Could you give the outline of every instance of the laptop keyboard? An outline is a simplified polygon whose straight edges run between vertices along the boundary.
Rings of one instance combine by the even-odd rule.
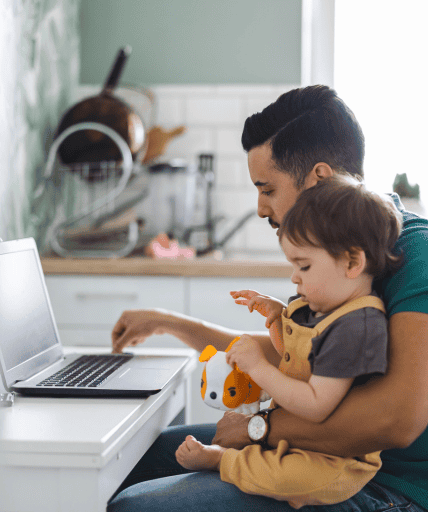
[[[37,384],[37,386],[48,387],[97,387],[103,382],[115,371],[121,366],[132,358],[132,356],[126,355],[86,355],[79,358],[54,374]]]

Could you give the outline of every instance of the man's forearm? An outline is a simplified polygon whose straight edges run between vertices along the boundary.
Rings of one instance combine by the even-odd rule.
[[[212,345],[218,350],[224,351],[233,339],[241,333],[235,330],[226,328],[219,325],[194,318],[186,315],[176,314],[165,317],[162,323],[163,332],[173,335],[185,343],[192,348],[202,352],[207,345]]]
[[[277,409],[271,413],[270,422],[271,427],[268,442],[271,447],[277,447],[280,440],[287,440],[291,447],[320,452],[345,457],[352,457],[381,450],[400,447],[396,444],[396,437],[391,429],[390,417],[386,412],[384,406],[379,409],[387,414],[376,417],[363,413],[368,411],[367,406],[366,395],[359,397],[354,396],[361,390],[354,389],[345,399],[340,406],[328,419],[321,423],[316,423],[299,418],[282,409]],[[361,398],[363,405],[361,414],[353,408]]]
[[[182,314],[171,313],[164,316],[159,325],[159,331],[173,335],[185,343],[192,348],[202,352],[207,345],[212,345],[218,350],[225,351],[233,339],[244,332],[235,329],[231,329],[212,323]],[[257,339],[269,359],[274,358],[276,364],[279,364],[279,359],[273,347],[269,337],[266,333],[258,332],[251,332],[250,335]]]
[[[183,315],[174,314],[174,316],[165,319],[162,323],[162,332],[170,334],[178,338],[192,348],[202,352],[207,345],[213,345],[217,350],[225,351],[232,339],[244,333],[241,331],[231,329],[215,324]],[[266,333],[260,332],[249,332],[248,334],[255,338],[261,346],[268,361],[276,367],[280,361],[280,357],[273,346],[270,338]]]

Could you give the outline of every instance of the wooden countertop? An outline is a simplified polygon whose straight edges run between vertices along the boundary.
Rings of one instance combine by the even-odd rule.
[[[290,277],[292,273],[292,267],[285,261],[267,261],[255,259],[232,259],[218,260],[212,257],[182,260],[155,259],[140,257],[133,257],[114,259],[81,259],[45,257],[42,260],[42,265],[45,275],[124,275],[140,276],[147,275],[170,276],[213,277],[225,276],[230,277]]]

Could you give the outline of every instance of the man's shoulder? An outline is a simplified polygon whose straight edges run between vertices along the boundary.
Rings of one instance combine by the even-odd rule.
[[[409,235],[417,236],[418,233],[421,233],[422,235],[426,235],[428,231],[428,219],[405,209],[398,195],[394,193],[389,195],[402,215],[403,222],[402,223],[402,230],[400,235],[399,240]]]
[[[402,229],[396,244],[395,251],[404,251],[405,260],[404,265],[411,263],[412,259],[417,258],[428,258],[428,219],[421,217],[415,213],[404,210],[402,211],[403,219]]]
[[[388,316],[398,312],[407,311],[414,311],[428,313],[428,220],[412,212],[406,211],[396,195],[392,197],[403,218],[403,224],[401,233],[394,249],[395,253],[403,253],[403,264],[398,270],[385,276],[381,281],[376,281],[375,288],[381,295],[386,305]]]

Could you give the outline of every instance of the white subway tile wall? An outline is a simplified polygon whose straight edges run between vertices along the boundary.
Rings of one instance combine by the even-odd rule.
[[[250,115],[261,110],[276,99],[280,95],[298,86],[289,84],[272,86],[264,85],[161,85],[152,87],[156,100],[154,123],[168,130],[182,124],[187,127],[186,133],[172,141],[167,148],[164,159],[183,158],[190,164],[197,164],[199,153],[212,153],[214,157],[215,184],[213,201],[214,215],[223,215],[227,218],[219,224],[217,233],[219,238],[229,230],[240,217],[257,206],[257,192],[249,177],[246,155],[241,146],[241,136],[245,119]],[[274,231],[270,229],[266,221],[253,217],[227,244],[228,249],[240,251],[245,250],[280,253],[278,241]],[[101,87],[81,85],[78,94],[78,98],[97,93]]]
[[[249,177],[247,163],[247,157],[241,146],[242,129],[246,118],[276,100],[279,95],[298,86],[288,84],[283,86],[249,85],[225,85],[213,86],[195,85],[183,86],[175,85],[171,86],[163,85],[152,88],[156,95],[157,101],[156,123],[166,128],[171,128],[179,124],[187,125],[187,132],[168,146],[165,158],[179,157],[196,164],[199,153],[211,153],[215,155],[215,180],[214,213],[224,215],[227,219],[218,227],[218,235],[228,231],[235,221],[257,205],[257,192]],[[274,231],[270,229],[266,221],[255,217],[226,244],[229,249],[258,251],[279,252],[278,241]]]

